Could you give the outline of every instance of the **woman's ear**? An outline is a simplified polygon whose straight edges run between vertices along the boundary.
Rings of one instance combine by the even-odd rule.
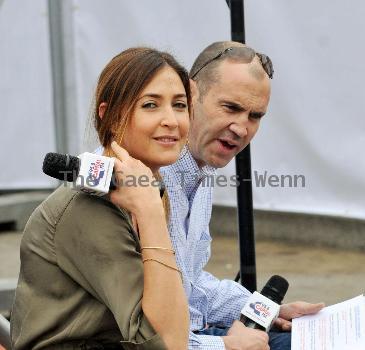
[[[107,103],[105,102],[103,102],[99,105],[98,110],[98,114],[101,120],[102,119],[103,119],[107,106]]]
[[[197,84],[194,80],[190,79],[189,78],[190,82],[190,86],[192,101],[193,106],[199,98],[199,90]]]

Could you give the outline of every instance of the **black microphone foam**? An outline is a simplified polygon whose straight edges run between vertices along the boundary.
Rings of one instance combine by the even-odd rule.
[[[261,294],[265,296],[269,299],[280,305],[288,289],[289,285],[288,281],[284,278],[278,275],[273,275],[269,280],[263,288],[261,292]]]
[[[49,152],[51,153],[47,153],[44,159],[42,169],[45,174],[57,179],[64,181],[72,182],[76,180],[79,173],[80,165],[80,159],[77,157],[66,154],[66,155],[55,153]]]

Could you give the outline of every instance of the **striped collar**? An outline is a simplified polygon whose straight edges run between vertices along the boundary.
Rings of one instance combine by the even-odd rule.
[[[208,165],[202,166],[204,167],[199,167],[196,161],[186,146],[185,146],[182,151],[181,155],[177,162],[170,166],[173,170],[175,174],[175,185],[177,184],[185,193],[189,200],[192,194],[193,194],[204,178],[216,175],[216,168]]]

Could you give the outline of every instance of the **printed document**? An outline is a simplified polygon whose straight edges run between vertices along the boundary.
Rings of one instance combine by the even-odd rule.
[[[325,308],[315,315],[307,315],[299,318],[293,319],[292,326],[292,350],[365,350],[365,297],[361,295],[352,299]]]

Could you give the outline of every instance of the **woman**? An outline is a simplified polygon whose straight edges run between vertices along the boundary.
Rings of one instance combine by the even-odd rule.
[[[133,177],[137,180],[135,186],[120,186],[106,198],[99,198],[61,186],[36,209],[27,223],[21,245],[21,268],[11,321],[13,349],[187,349],[189,323],[188,308],[180,274],[177,267],[165,219],[166,214],[157,187],[151,185],[160,167],[176,161],[186,141],[189,124],[190,89],[187,72],[168,54],[145,48],[133,48],[125,51],[112,59],[101,73],[96,92],[94,122],[105,155],[116,156],[115,170],[120,184]]]

